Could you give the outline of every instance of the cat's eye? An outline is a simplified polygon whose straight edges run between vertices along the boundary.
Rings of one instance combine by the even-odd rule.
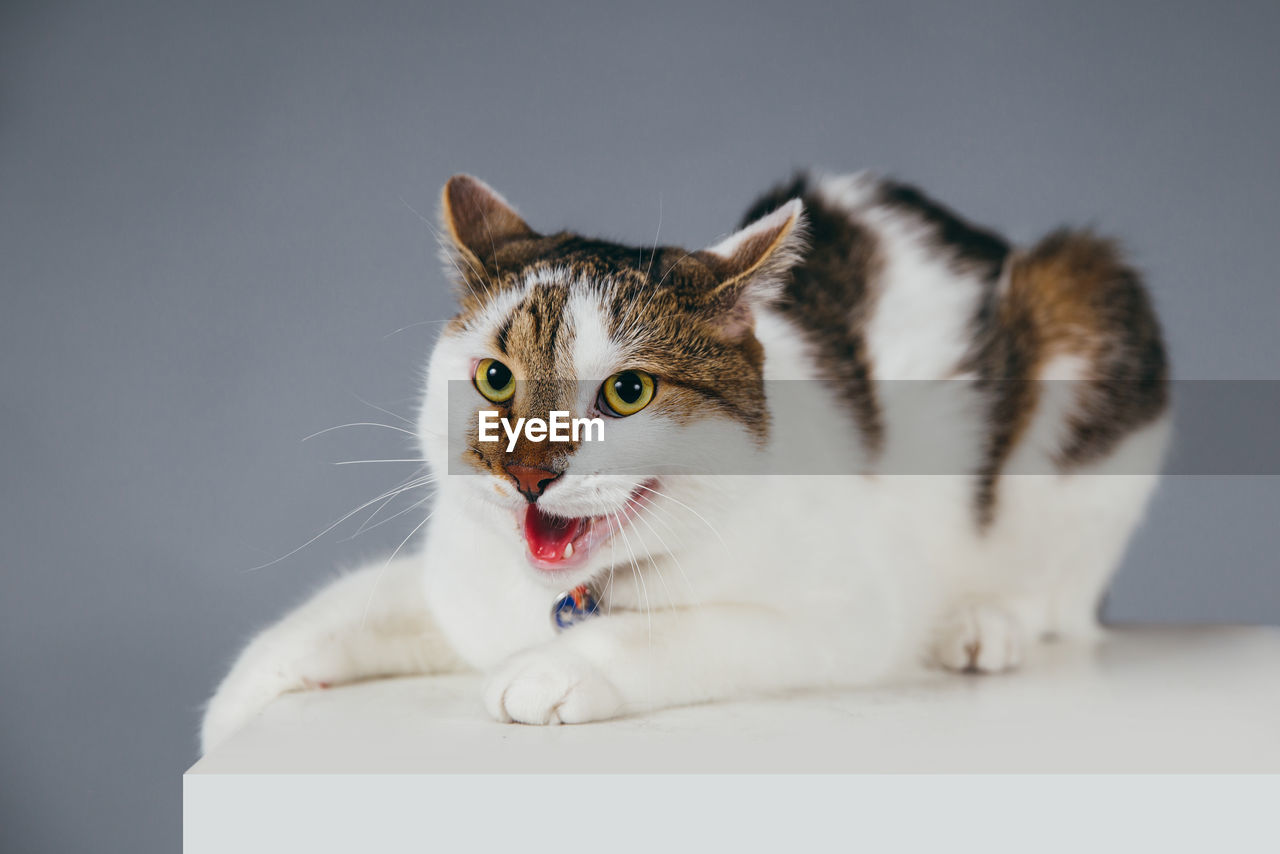
[[[655,382],[652,376],[642,371],[634,370],[626,370],[613,375],[604,382],[599,395],[601,408],[608,413],[621,417],[632,415],[642,410],[652,401],[655,390]]]
[[[492,358],[485,358],[478,363],[474,377],[474,382],[477,389],[485,398],[494,403],[501,403],[510,399],[514,394],[516,385],[514,377],[510,369],[502,363]]]

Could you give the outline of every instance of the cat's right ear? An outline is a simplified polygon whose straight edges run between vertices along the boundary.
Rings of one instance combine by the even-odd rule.
[[[491,280],[501,269],[498,261],[500,249],[513,241],[539,236],[502,196],[482,181],[469,175],[455,175],[443,186],[440,218],[448,242],[446,262],[451,262],[466,280],[479,279],[483,282]]]
[[[723,332],[730,337],[739,337],[752,328],[754,311],[780,296],[788,272],[802,258],[806,245],[806,233],[803,204],[800,199],[793,199],[770,213],[758,219],[711,247],[694,255],[709,265],[720,282],[707,296],[707,309]]]

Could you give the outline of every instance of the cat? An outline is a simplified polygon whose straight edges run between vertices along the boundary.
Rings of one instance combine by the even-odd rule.
[[[894,680],[923,666],[990,674],[1016,668],[1031,645],[1052,637],[1094,638],[1098,603],[1157,481],[1170,423],[1165,349],[1149,297],[1113,242],[1084,231],[1059,230],[1025,250],[969,223],[909,186],[871,176],[801,174],[758,199],[734,234],[702,251],[626,246],[569,233],[539,234],[496,191],[469,175],[452,177],[442,192],[443,256],[461,303],[431,355],[417,436],[438,488],[422,551],[343,575],[249,643],[218,688],[202,722],[203,747],[215,746],[283,692],[383,676],[477,670],[487,674],[480,705],[497,721],[536,724],[585,722],[677,705]],[[546,417],[554,410],[602,419],[602,442],[477,442],[477,413]],[[956,470],[902,473],[920,451],[943,445]],[[691,447],[707,452],[705,469],[671,471],[667,458]],[[832,471],[793,468],[792,453],[814,449]],[[924,405],[900,389],[944,388]]]

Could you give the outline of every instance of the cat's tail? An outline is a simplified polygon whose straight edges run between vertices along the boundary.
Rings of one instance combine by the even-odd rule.
[[[412,556],[389,562],[381,561],[339,577],[249,643],[208,702],[201,729],[201,745],[204,753],[233,734],[284,693],[325,688],[369,678],[447,672],[463,667],[429,616],[421,583],[422,557]]]

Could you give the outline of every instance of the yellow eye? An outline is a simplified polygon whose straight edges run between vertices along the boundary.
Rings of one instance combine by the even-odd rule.
[[[652,376],[642,371],[628,370],[616,374],[607,379],[601,388],[600,399],[603,408],[611,414],[624,417],[635,414],[645,408],[652,400],[655,390],[655,382]]]
[[[488,357],[480,361],[477,366],[474,381],[477,389],[488,400],[495,403],[501,403],[507,401],[515,394],[515,382],[514,377],[510,369],[502,363]]]

